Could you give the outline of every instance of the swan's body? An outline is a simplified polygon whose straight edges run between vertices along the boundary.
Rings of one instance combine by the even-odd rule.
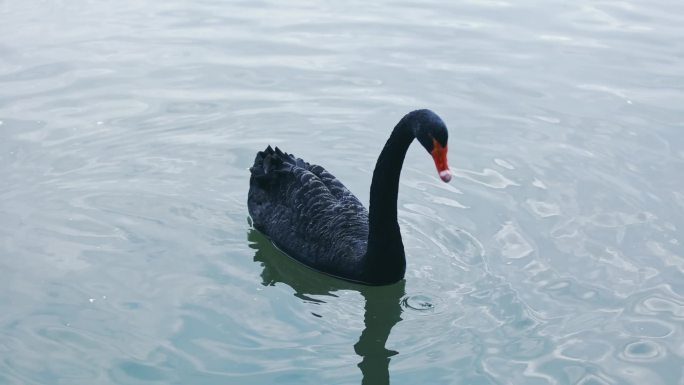
[[[313,165],[271,147],[257,154],[251,173],[248,207],[255,228],[269,237],[277,247],[295,259],[316,270],[344,279],[372,285],[391,284],[404,278],[406,264],[404,250],[397,218],[397,200],[399,176],[406,152],[413,139],[417,137],[425,148],[433,155],[441,178],[447,182],[451,179],[446,160],[447,134],[446,127],[439,117],[429,110],[417,110],[408,114],[397,124],[378,159],[371,184],[370,213],[345,186],[321,166]]]

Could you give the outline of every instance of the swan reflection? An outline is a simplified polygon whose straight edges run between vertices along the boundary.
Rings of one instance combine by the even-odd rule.
[[[395,284],[386,286],[372,287],[356,284],[340,280],[318,273],[285,256],[273,246],[266,237],[254,229],[250,229],[248,236],[251,248],[255,249],[254,261],[260,263],[263,268],[261,275],[263,285],[270,286],[280,282],[288,285],[295,291],[294,295],[306,301],[323,302],[317,296],[335,296],[335,291],[350,290],[359,292],[365,300],[364,329],[354,347],[355,352],[362,358],[358,366],[362,373],[364,385],[378,385],[389,384],[389,365],[391,357],[399,353],[388,349],[385,345],[392,329],[402,318],[401,300],[405,293],[405,281],[402,280]]]

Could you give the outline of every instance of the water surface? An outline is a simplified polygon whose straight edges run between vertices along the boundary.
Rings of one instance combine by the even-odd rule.
[[[54,1],[0,1],[0,384],[359,384],[478,384],[684,385],[684,178],[684,4],[677,1],[544,1],[380,2]],[[246,204],[248,170],[256,152],[270,143],[329,169],[366,203],[374,161],[392,127],[409,110],[428,107],[440,114],[450,128],[450,162],[455,178],[448,186],[439,180],[431,160],[419,146],[410,148],[402,176],[398,211],[408,258],[406,280],[386,288],[368,288],[321,276],[287,259],[249,226]]]

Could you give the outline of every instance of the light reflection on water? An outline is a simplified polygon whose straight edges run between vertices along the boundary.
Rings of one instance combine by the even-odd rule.
[[[86,383],[320,384],[387,383],[509,384],[680,384],[684,375],[684,239],[684,181],[679,176],[684,165],[684,74],[684,5],[672,0],[639,3],[628,1],[539,2],[469,1],[452,4],[433,2],[215,2],[30,2],[0,3],[0,297],[0,384]],[[456,180],[443,185],[422,149],[410,149],[402,175],[399,215],[408,257],[407,280],[385,288],[365,288],[316,274],[283,256],[248,226],[246,204],[248,169],[255,153],[270,143],[329,169],[366,203],[374,161],[390,130],[405,112],[422,106],[438,111],[450,128],[450,160]]]

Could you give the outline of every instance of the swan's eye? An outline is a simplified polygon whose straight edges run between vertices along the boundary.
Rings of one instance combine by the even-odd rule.
[[[431,153],[436,167],[440,177],[444,182],[450,182],[452,175],[449,169],[448,164],[447,158],[448,146],[442,146],[437,140],[433,138],[433,149]]]

